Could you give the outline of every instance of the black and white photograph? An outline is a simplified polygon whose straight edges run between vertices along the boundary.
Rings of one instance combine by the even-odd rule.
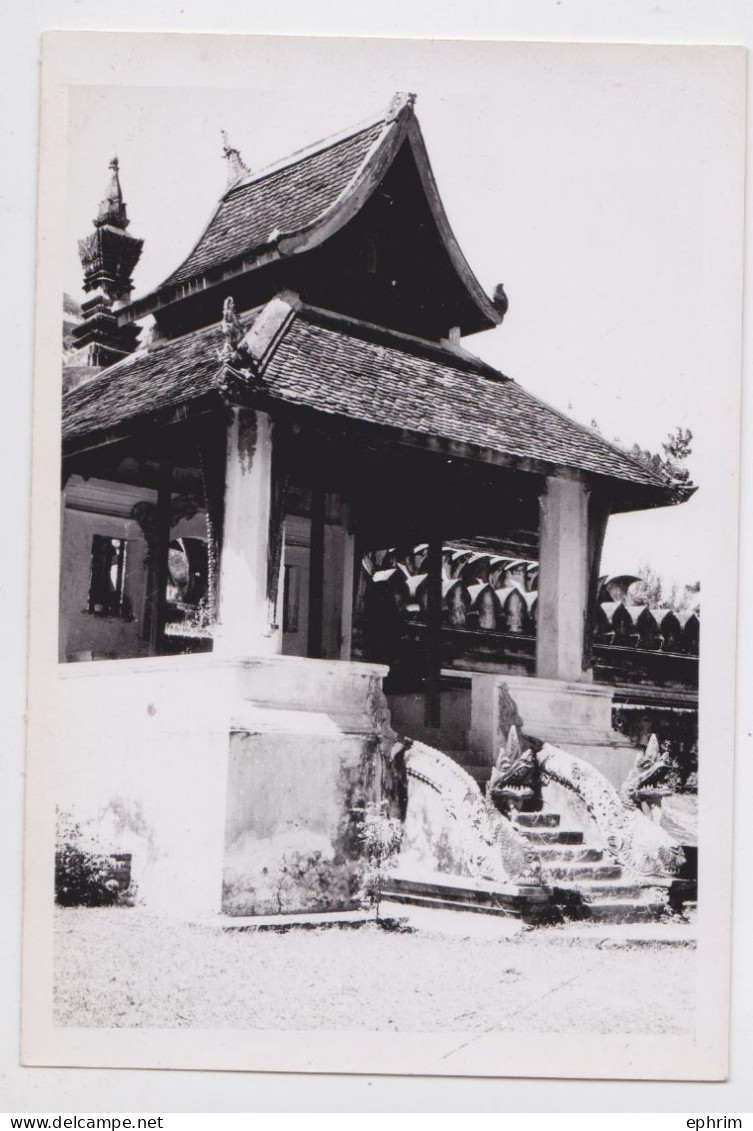
[[[24,1014],[25,1064],[718,1081],[727,1071],[742,274],[745,54],[737,48],[60,33],[44,37],[31,577]]]

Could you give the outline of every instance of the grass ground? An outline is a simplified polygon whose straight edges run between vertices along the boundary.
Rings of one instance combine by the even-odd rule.
[[[285,931],[224,932],[216,928],[163,922],[130,908],[57,909],[56,917],[55,972],[55,1021],[60,1026],[243,1028],[266,1029],[388,1029],[410,1031],[469,1030],[680,1034],[692,1025],[695,950],[685,947],[610,945],[602,947],[549,930],[527,930],[510,937],[467,937],[461,921],[466,918],[471,932],[477,917],[453,912],[453,933],[433,930],[430,922],[410,932],[388,932],[375,924]]]

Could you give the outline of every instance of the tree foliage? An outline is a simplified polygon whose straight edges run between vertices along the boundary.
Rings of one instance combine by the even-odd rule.
[[[640,580],[633,583],[628,592],[629,601],[634,604],[644,604],[653,609],[669,609],[676,613],[693,609],[699,604],[700,580],[680,587],[674,582],[670,587],[653,566],[645,563],[638,568]]]
[[[684,466],[684,462],[692,452],[691,444],[693,439],[692,431],[678,426],[670,432],[667,438],[662,444],[663,456],[643,449],[635,443],[631,450],[631,455],[655,471],[666,476],[672,482],[678,484],[686,484],[690,482],[690,474],[688,469]]]

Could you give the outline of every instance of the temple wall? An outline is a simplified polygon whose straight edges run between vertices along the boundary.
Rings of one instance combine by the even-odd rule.
[[[116,484],[100,484],[96,491],[87,485],[74,484],[67,489],[61,552],[61,571],[59,621],[59,660],[126,657],[148,654],[148,642],[144,639],[143,622],[146,593],[145,542],[138,523],[128,516],[131,506],[140,499],[151,500],[150,492],[121,491]],[[127,540],[124,588],[125,610],[123,615],[101,615],[88,611],[91,574],[92,540],[95,535]]]
[[[59,661],[128,658],[149,655],[149,643],[145,629],[148,594],[147,546],[140,524],[130,516],[132,509],[139,502],[154,503],[154,492],[104,480],[84,481],[74,478],[66,489],[62,543],[59,624]],[[92,542],[96,535],[126,541],[124,608],[121,615],[105,615],[88,611],[92,569]],[[180,517],[171,529],[171,539],[187,537],[206,539],[206,517],[201,511],[191,517]]]
[[[311,733],[286,735],[283,742],[278,735],[235,732],[230,737],[225,855],[223,878],[223,910],[228,914],[243,915],[342,910],[357,906],[360,849],[355,812],[362,809],[372,789],[368,778],[375,759],[372,739]]]
[[[392,725],[398,735],[407,736],[434,746],[446,753],[457,752],[461,761],[465,762],[468,749],[468,734],[471,722],[471,692],[470,679],[444,680],[441,693],[441,724],[439,728],[426,727],[425,722],[425,695],[421,692],[391,693],[387,696],[390,708]]]
[[[61,558],[59,661],[126,658],[149,655],[149,643],[144,630],[148,580],[146,562],[147,547],[140,525],[129,515],[136,502],[155,502],[153,491],[100,480],[83,481],[75,477],[66,490]],[[123,615],[103,615],[88,611],[92,561],[92,541],[95,534],[127,541],[124,596],[126,610]],[[325,568],[324,572],[323,647],[326,658],[338,659],[341,655],[344,566],[347,539],[343,525],[330,521],[325,526]],[[310,542],[310,521],[306,517],[286,516],[286,564],[299,565],[299,631],[282,640],[285,654],[305,655],[308,608],[308,558]],[[171,538],[187,537],[206,538],[205,516],[201,512],[189,519],[181,518],[171,529]]]

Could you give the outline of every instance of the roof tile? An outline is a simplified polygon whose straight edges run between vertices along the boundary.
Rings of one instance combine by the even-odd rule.
[[[299,232],[321,216],[341,195],[388,124],[381,120],[361,130],[271,171],[241,183],[222,198],[216,211],[198,242],[183,264],[164,281],[161,289],[181,284],[206,273],[230,260],[242,259],[273,242],[272,237]]]
[[[437,437],[504,454],[613,477],[639,485],[665,488],[669,485],[663,476],[526,392],[515,382],[491,371],[484,363],[462,362],[436,345],[409,343],[377,328],[359,333],[348,322],[338,326],[332,319],[303,308],[289,325],[264,371],[262,383],[267,397],[346,418]],[[64,439],[69,443],[136,418],[149,418],[164,409],[187,404],[218,387],[223,371],[216,352],[222,343],[221,329],[216,325],[135,354],[64,394]],[[248,327],[256,316],[247,314],[241,321]]]
[[[132,418],[146,416],[194,399],[213,389],[221,367],[216,351],[224,340],[216,325],[182,338],[153,345],[147,350],[136,352],[65,393],[63,397],[63,439],[68,442],[107,429]]]
[[[270,395],[326,412],[443,438],[502,453],[623,479],[638,484],[667,487],[667,483],[659,474],[525,391],[515,382],[500,375],[494,377],[427,356],[367,340],[308,321],[305,317],[298,317],[280,345],[263,376]]]

